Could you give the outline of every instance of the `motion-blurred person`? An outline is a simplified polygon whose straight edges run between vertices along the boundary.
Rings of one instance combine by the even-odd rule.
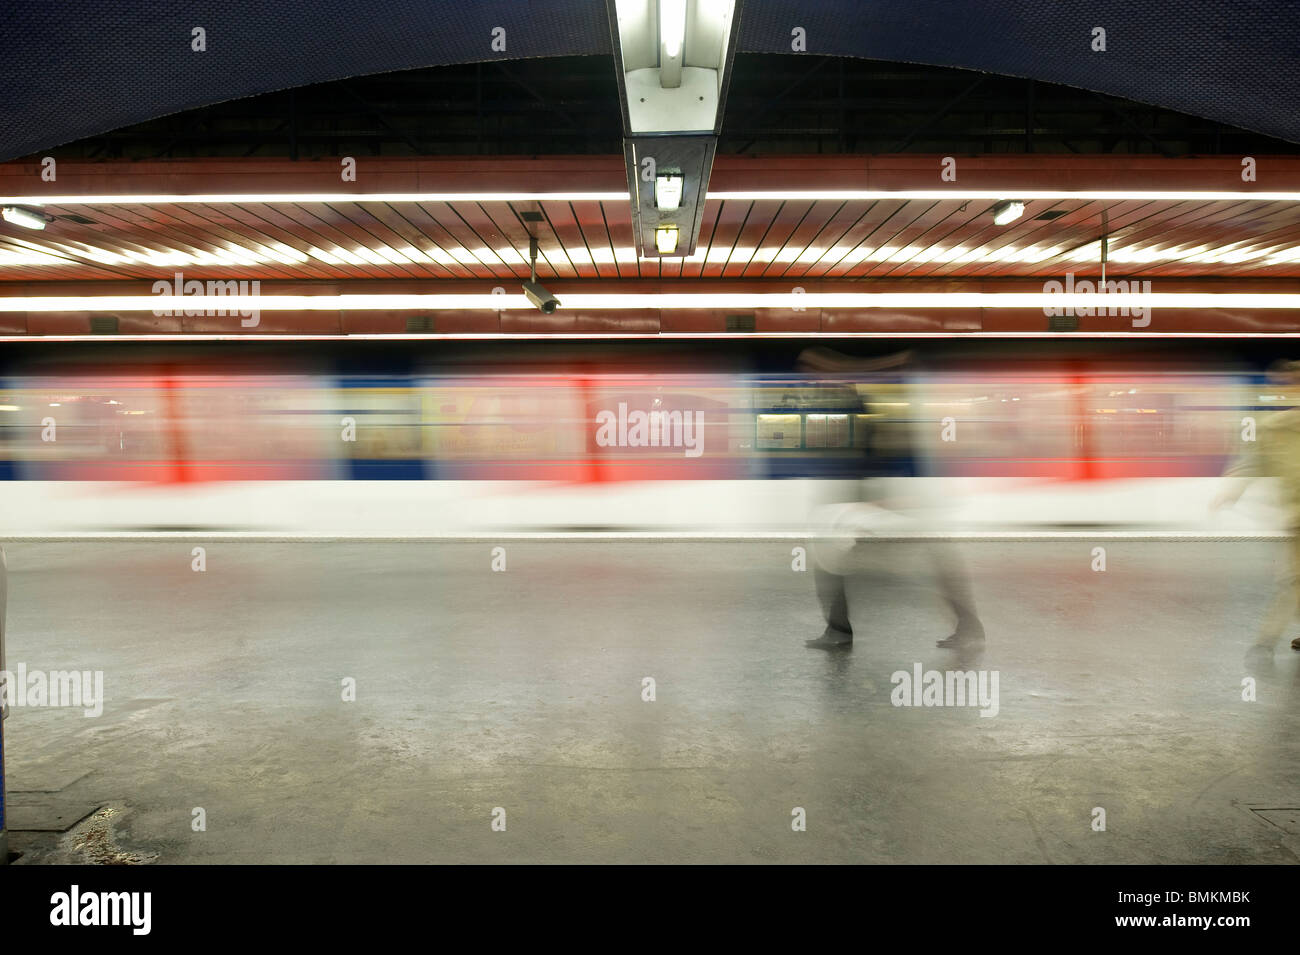
[[[7,564],[3,547],[0,545],[0,865],[8,863],[8,838],[5,821],[5,805],[4,732],[3,722],[8,710],[8,695],[17,692],[17,686],[7,687],[7,672],[5,668],[4,641],[7,595]]]
[[[904,366],[911,356],[907,352],[878,359],[857,359],[821,347],[803,350],[797,361],[796,370],[819,377],[819,385],[836,407],[845,406],[850,414],[870,414],[869,401],[846,376]],[[930,552],[942,598],[956,617],[954,633],[935,644],[942,648],[966,648],[983,643],[986,634],[977,614],[971,584],[956,554],[948,548],[936,545]],[[826,627],[821,636],[804,642],[807,647],[823,649],[850,648],[853,640],[853,628],[849,618],[845,576],[825,566],[823,561],[814,558],[814,580]],[[892,473],[876,449],[872,435],[868,435],[855,477],[853,502],[871,507],[861,509],[865,516],[873,508],[880,508],[888,514],[896,511],[900,502],[889,496],[888,479]]]
[[[1270,413],[1256,428],[1256,439],[1224,472],[1229,480],[1211,503],[1212,510],[1232,506],[1255,479],[1262,477],[1275,478],[1288,533],[1287,560],[1278,591],[1265,618],[1258,637],[1246,656],[1271,658],[1278,642],[1300,609],[1300,406]],[[1290,390],[1300,388],[1300,361],[1278,361],[1269,368],[1269,378],[1272,383]],[[1291,649],[1300,650],[1300,637],[1291,641]]]

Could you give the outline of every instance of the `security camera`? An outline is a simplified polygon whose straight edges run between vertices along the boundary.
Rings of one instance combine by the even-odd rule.
[[[530,281],[523,283],[522,288],[525,295],[532,304],[545,314],[555,313],[561,302],[537,281],[536,268],[536,261],[538,254],[538,241],[536,237],[530,235]]]
[[[543,286],[535,281],[529,281],[522,284],[523,292],[530,302],[542,312],[546,314],[554,313],[561,302]]]

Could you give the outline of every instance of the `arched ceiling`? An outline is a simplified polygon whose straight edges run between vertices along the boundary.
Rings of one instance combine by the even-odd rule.
[[[10,159],[136,123],[224,101],[355,76],[449,64],[610,53],[607,10],[603,0],[287,0],[216,5],[185,0],[59,0],[9,0],[0,41],[6,79],[0,87],[0,160]],[[746,0],[741,18],[740,51],[790,54],[793,30],[804,30],[808,53],[956,67],[1074,86],[1209,119],[1300,143],[1300,6],[1281,0],[1186,0],[1134,3],[1129,0],[1096,0],[1087,4],[1025,0]],[[204,30],[204,51],[192,50],[193,28]],[[494,29],[504,28],[505,50],[493,49]],[[1105,51],[1095,50],[1093,30],[1105,29]]]

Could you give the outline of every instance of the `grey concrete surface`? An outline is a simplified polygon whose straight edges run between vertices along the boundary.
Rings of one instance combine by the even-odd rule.
[[[1242,656],[1271,596],[1281,546],[1262,542],[1107,542],[1107,572],[1091,571],[1091,543],[1079,540],[963,542],[990,643],[976,658],[933,647],[950,624],[924,576],[859,578],[849,587],[855,648],[827,653],[801,645],[821,630],[810,573],[792,572],[790,543],[506,543],[507,571],[491,571],[491,544],[210,543],[205,573],[191,571],[193,542],[10,543],[8,666],[104,671],[106,704],[98,719],[67,708],[16,707],[6,727],[10,796],[27,821],[11,835],[24,863],[125,859],[168,863],[519,862],[1296,863],[1300,857],[1300,654],[1280,644],[1272,667],[1246,666]],[[974,708],[892,706],[890,674],[913,667],[999,671],[999,713],[989,719]],[[895,543],[898,567],[915,567],[915,545]],[[791,831],[793,808],[806,810],[807,831]],[[1257,701],[1241,700],[1244,677],[1255,677]],[[642,701],[642,678],[656,680],[656,701]],[[356,679],[356,702],[342,701],[343,679]],[[506,809],[506,831],[492,831],[493,808]],[[1106,809],[1106,831],[1093,831],[1094,806]],[[206,832],[191,829],[194,808],[206,810]]]

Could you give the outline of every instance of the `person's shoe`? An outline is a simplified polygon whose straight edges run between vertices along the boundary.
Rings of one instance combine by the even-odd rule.
[[[1291,641],[1291,647],[1293,650],[1300,651],[1300,636]]]
[[[810,648],[827,649],[847,649],[852,647],[853,635],[851,631],[844,631],[828,625],[822,635],[815,639],[805,641],[805,646]]]
[[[978,622],[961,626],[950,636],[936,642],[936,647],[948,649],[967,647],[984,644],[986,638],[983,626]]]

